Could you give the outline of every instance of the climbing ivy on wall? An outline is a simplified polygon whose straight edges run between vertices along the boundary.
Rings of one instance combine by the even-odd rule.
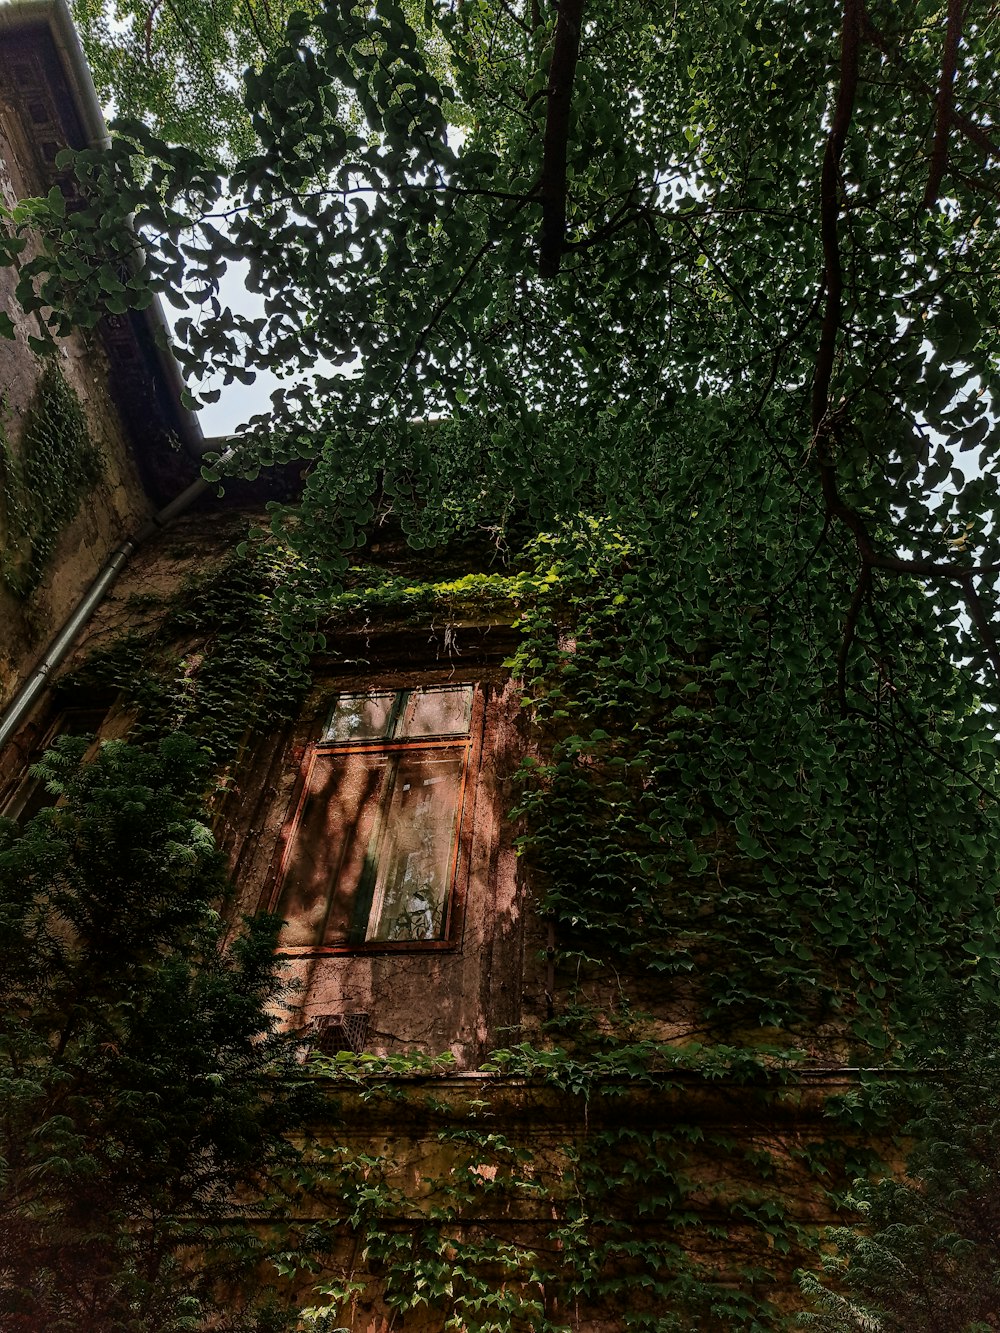
[[[95,689],[118,691],[124,705],[137,711],[136,736],[149,738],[179,729],[195,737],[220,768],[234,758],[242,740],[278,719],[292,718],[307,683],[310,639],[304,635],[305,614],[282,618],[277,592],[294,580],[299,564],[289,551],[256,544],[244,554],[235,554],[184,583],[172,598],[155,607],[152,626],[144,631],[128,630],[90,658],[61,686],[66,694],[86,696]],[[292,638],[290,622],[298,633]]]
[[[82,406],[54,360],[49,359],[43,367],[26,414],[19,442],[12,445],[6,432],[0,430],[0,515],[3,546],[0,552],[0,575],[8,589],[20,597],[25,597],[39,584],[62,529],[75,516],[84,493],[100,478],[103,465],[101,451],[92,438]]]
[[[958,975],[991,991],[997,980],[995,747],[968,681],[939,662],[931,622],[916,586],[896,589],[896,616],[928,619],[926,645],[892,640],[892,618],[874,626],[867,659],[847,682],[848,707],[829,681],[826,656],[839,631],[817,580],[790,607],[766,594],[780,547],[769,554],[755,533],[757,570],[746,547],[709,544],[696,532],[677,546],[677,597],[640,546],[594,522],[537,543],[551,569],[520,618],[524,644],[513,665],[526,684],[525,704],[549,741],[524,767],[524,849],[558,933],[562,966],[582,977],[614,967],[667,985],[693,1033],[794,1046],[819,1024],[835,1023],[847,1048],[884,1051],[926,1021],[927,991]],[[936,700],[925,720],[914,717],[908,705],[918,688]],[[732,594],[738,569],[742,594]]]
[[[331,1072],[340,1084],[356,1080],[377,1123],[395,1107],[400,1130],[366,1152],[330,1147],[316,1167],[329,1210],[319,1231],[329,1236],[329,1254],[346,1231],[354,1240],[354,1261],[340,1266],[327,1257],[320,1289],[343,1323],[376,1300],[397,1317],[437,1315],[437,1326],[489,1333],[531,1329],[549,1333],[595,1318],[631,1329],[674,1330],[771,1327],[773,1267],[752,1244],[718,1262],[732,1231],[755,1226],[784,1262],[801,1246],[802,1229],[788,1208],[788,1165],[761,1134],[742,1137],[663,1115],[664,1103],[692,1092],[663,1080],[642,1108],[607,1120],[608,1105],[591,1107],[596,1123],[584,1130],[581,1098],[548,1096],[538,1082],[514,1095],[523,1106],[541,1102],[566,1138],[538,1132],[541,1119],[497,1112],[488,1090],[473,1106],[447,1105],[420,1085],[406,1091],[406,1073],[355,1069],[346,1061]],[[419,1187],[404,1186],[408,1136],[423,1136]],[[774,1112],[766,1099],[748,1090],[745,1103],[764,1119]],[[579,1128],[571,1139],[566,1126],[576,1120]]]
[[[65,696],[84,698],[95,690],[120,692],[122,703],[137,711],[136,735],[155,736],[179,728],[195,736],[220,766],[231,761],[242,742],[279,721],[293,719],[311,680],[311,658],[341,626],[376,624],[389,619],[398,624],[426,624],[429,617],[452,618],[471,607],[513,616],[513,598],[529,595],[536,581],[529,572],[463,575],[435,580],[368,566],[351,567],[339,588],[332,589],[307,568],[299,554],[281,543],[257,538],[244,542],[212,567],[200,571],[161,602],[138,595],[131,609],[150,624],[146,630],[128,629],[86,659],[60,686]]]
[[[672,1075],[601,1073],[538,1051],[531,1077],[510,1078],[513,1066],[503,1055],[491,1066],[498,1079],[463,1094],[425,1077],[448,1067],[419,1056],[313,1058],[313,1071],[330,1080],[324,1142],[297,1180],[312,1219],[283,1257],[283,1269],[314,1287],[304,1318],[327,1327],[371,1320],[373,1309],[420,1326],[490,1333],[566,1330],[585,1324],[662,1333],[710,1333],[714,1330],[775,1330],[785,1326],[782,1293],[794,1264],[805,1257],[818,1199],[852,1175],[872,1170],[873,1156],[843,1124],[831,1126],[821,1143],[794,1131],[795,1087],[762,1079],[760,1067],[729,1065],[721,1095],[711,1082],[724,1068],[676,1061]]]
[[[254,540],[180,591],[151,630],[122,640],[78,671],[76,686],[115,685],[140,709],[140,734],[184,726],[224,765],[247,732],[297,710],[320,625],[334,654],[338,627],[446,624],[472,612],[518,625],[520,640],[509,667],[521,683],[533,743],[520,772],[521,849],[535,889],[534,917],[552,925],[551,958],[528,962],[537,977],[552,962],[550,1004],[529,1014],[520,1038],[489,1061],[499,1088],[514,1082],[556,1097],[571,1127],[538,1143],[497,1126],[489,1089],[464,1122],[442,1122],[424,1056],[316,1062],[317,1071],[399,1124],[424,1123],[436,1154],[414,1193],[404,1146],[340,1132],[333,1107],[326,1142],[297,1182],[314,1222],[289,1238],[286,1274],[315,1286],[316,1320],[347,1321],[359,1300],[479,1333],[564,1328],[600,1315],[637,1330],[777,1329],[782,1317],[774,1292],[804,1252],[805,1197],[841,1188],[867,1163],[849,1119],[811,1143],[766,1132],[811,1064],[901,1061],[927,1019],[927,994],[955,973],[987,993],[995,986],[997,845],[991,754],[970,682],[918,644],[893,659],[891,622],[873,628],[868,657],[846,680],[848,710],[825,665],[839,629],[819,579],[801,586],[791,607],[770,597],[784,557],[776,525],[726,542],[689,503],[660,538],[673,547],[674,586],[645,552],[641,527],[587,517],[529,541],[506,570],[455,577],[433,559],[424,569],[349,565],[337,590],[305,577],[301,557],[276,543]],[[704,1096],[715,1086],[734,1089],[753,1133],[704,1124]],[[681,1100],[669,1125],[636,1111],[644,1098]],[[898,583],[901,618],[926,615],[919,590]],[[918,688],[930,706],[920,723],[901,704]],[[616,1117],[597,1113],[610,1096],[626,1109]]]
[[[492,1058],[497,1076],[560,1092],[560,1109],[618,1096],[619,1116],[537,1143],[500,1134],[487,1091],[480,1123],[439,1130],[444,1156],[419,1206],[402,1186],[392,1140],[383,1155],[337,1149],[329,1163],[332,1231],[353,1235],[361,1257],[319,1287],[346,1321],[355,1300],[377,1298],[399,1313],[427,1307],[445,1327],[550,1329],[603,1318],[623,1328],[656,1330],[777,1329],[783,1322],[780,1282],[804,1255],[809,1205],[871,1167],[874,1119],[855,1097],[813,1142],[774,1130],[781,1100],[818,1063],[902,1064],[934,1023],[931,997],[957,975],[984,995],[994,993],[997,879],[993,756],[968,680],[941,668],[932,651],[890,658],[885,624],[863,671],[848,679],[853,707],[845,710],[824,669],[822,584],[804,589],[790,613],[765,595],[781,548],[758,552],[756,571],[745,550],[678,541],[678,580],[702,596],[673,597],[636,538],[605,522],[585,520],[531,544],[530,570],[511,582],[523,639],[510,666],[522,680],[538,748],[522,769],[522,853],[531,866],[538,915],[553,921],[553,994],[524,1040]],[[740,1130],[705,1123],[705,1094],[719,1082],[735,1088]],[[937,699],[928,727],[898,705],[919,683]],[[367,1097],[399,1095],[384,1079],[402,1070],[364,1064]],[[900,584],[900,617],[921,617],[920,591]],[[661,1113],[644,1125],[635,1102],[649,1088]],[[689,1105],[667,1126],[661,1112],[672,1091]],[[495,1218],[524,1217],[525,1200],[534,1200],[533,1225],[497,1226]],[[341,1079],[353,1071],[347,1057],[324,1071]],[[734,568],[741,570],[743,597],[731,594]]]
[[[668,1070],[678,1042],[706,1076],[745,1059],[765,1073],[782,1054],[901,1058],[926,1019],[927,996],[944,976],[990,991],[997,982],[995,742],[975,694],[1000,699],[997,607],[997,376],[996,77],[988,6],[730,3],[698,7],[558,3],[405,7],[378,0],[295,12],[273,57],[246,81],[245,103],[260,144],[232,169],[132,124],[111,152],[62,157],[82,185],[84,208],[68,210],[60,192],[15,206],[4,258],[13,263],[32,231],[41,245],[22,266],[17,298],[57,332],[164,293],[189,311],[175,325],[185,363],[200,384],[279,373],[269,411],[246,426],[239,467],[311,459],[303,503],[273,522],[317,576],[340,579],[383,500],[414,545],[428,549],[472,526],[491,526],[500,551],[539,534],[516,665],[540,743],[523,778],[524,848],[552,934],[554,987],[505,1067],[574,1086]],[[220,753],[235,742],[237,719],[199,724],[194,706],[210,665],[187,654],[160,697],[164,717],[189,718]],[[706,1298],[656,1316],[684,1327],[756,1320],[757,1314],[714,1311]],[[227,265],[245,260],[264,316],[225,307]],[[448,1317],[459,1266],[433,1236],[435,1308]],[[116,269],[136,243],[123,220],[135,212],[151,249],[142,272],[123,285]],[[298,611],[278,588],[282,655],[303,651]],[[450,417],[445,449],[413,418]],[[496,1261],[491,1298],[507,1300],[503,1265]],[[679,1202],[660,1221],[695,1227]],[[402,1305],[413,1251],[395,1286]],[[450,53],[435,62],[427,29]],[[346,131],[341,106],[365,113]]]

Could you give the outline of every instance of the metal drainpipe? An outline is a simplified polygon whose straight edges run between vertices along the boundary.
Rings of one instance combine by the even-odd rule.
[[[72,612],[50,644],[42,660],[23,683],[0,718],[0,751],[11,740],[44,690],[50,677],[65,658],[77,637],[107,593],[136,549],[183,512],[210,487],[211,483],[199,478],[155,514],[132,536],[115,549],[88,590]],[[219,462],[228,462],[236,452],[229,448]]]

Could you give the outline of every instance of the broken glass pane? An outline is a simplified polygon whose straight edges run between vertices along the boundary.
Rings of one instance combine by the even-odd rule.
[[[358,944],[368,941],[436,940],[444,937],[450,892],[454,877],[465,761],[465,747],[423,750],[414,747],[389,753],[356,751],[317,756],[298,818],[277,911],[285,920],[279,946],[293,948]]]
[[[366,939],[392,941],[443,939],[449,894],[454,875],[465,753],[407,750],[398,754],[393,786],[386,803],[384,831],[375,855],[374,880]]]
[[[277,912],[286,920],[278,943],[285,947],[309,947],[349,942],[359,906],[358,898],[368,875],[368,859],[381,798],[391,767],[389,758],[382,753],[344,752],[332,755],[318,754],[313,764],[286,866]]]
[[[291,949],[445,939],[450,896],[455,874],[474,686],[464,685],[340,694],[334,700],[320,744],[331,749],[315,749],[283,870],[277,911],[285,920],[279,944]]]

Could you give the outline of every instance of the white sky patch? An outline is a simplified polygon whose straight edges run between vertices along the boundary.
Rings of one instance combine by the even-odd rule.
[[[319,359],[308,373],[295,377],[280,377],[275,371],[254,367],[256,378],[252,386],[235,381],[225,386],[221,370],[201,381],[188,379],[188,386],[195,395],[204,390],[217,389],[220,394],[219,401],[202,405],[196,413],[203,432],[207,437],[229,436],[254,415],[270,413],[272,393],[280,387],[288,388],[292,383],[311,380],[313,374],[331,375],[344,374],[349,367],[336,367],[326,359]],[[265,296],[261,293],[249,290],[246,282],[249,270],[248,262],[230,260],[219,284],[218,299],[222,305],[249,319],[265,317]],[[164,309],[172,334],[176,321],[186,316],[198,321],[199,306],[193,305],[180,311],[165,302]]]
[[[257,370],[255,384],[245,385],[236,381],[225,387],[220,374],[199,384],[190,384],[192,391],[196,393],[201,389],[218,388],[221,396],[217,402],[202,406],[198,412],[199,422],[206,436],[230,435],[251,416],[271,410],[271,393],[283,383],[273,371]],[[249,266],[246,261],[231,261],[220,281],[219,300],[235,312],[251,318],[264,317],[264,295],[247,289],[246,282]],[[172,324],[185,313],[166,306],[168,322]]]

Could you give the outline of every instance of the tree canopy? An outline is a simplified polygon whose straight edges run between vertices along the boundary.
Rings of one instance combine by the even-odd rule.
[[[238,76],[244,67],[258,65],[279,42],[292,7],[286,0],[253,0],[205,5],[184,0],[73,0],[72,12],[85,46],[99,94],[111,100],[118,114],[142,118],[167,137],[211,150],[246,151],[251,143]]]
[[[247,68],[258,70],[283,45],[286,26],[294,11],[313,16],[321,5],[315,0],[216,0],[208,6],[197,0],[72,0],[71,9],[85,47],[99,95],[112,105],[117,115],[138,118],[165,138],[222,155],[229,161],[254,150],[255,139],[243,97],[243,73]],[[419,0],[404,0],[404,11],[416,21],[422,10]]]
[[[991,619],[998,562],[995,504],[997,85],[989,5],[776,5],[732,0],[714,7],[616,4],[427,4],[419,18],[390,0],[373,7],[331,4],[290,14],[282,43],[245,76],[243,99],[256,143],[230,170],[188,145],[170,146],[139,125],[121,124],[114,154],[77,159],[94,202],[58,224],[57,257],[28,265],[21,288],[26,303],[82,313],[142,300],[143,281],[113,271],[118,219],[137,210],[151,285],[193,310],[177,324],[182,359],[208,387],[270,368],[289,381],[252,429],[251,459],[318,456],[302,515],[332,551],[350,545],[380,481],[401,508],[419,506],[424,526],[522,507],[566,516],[598,503],[655,532],[679,417],[699,401],[705,458],[746,457],[770,473],[794,544],[800,507],[823,515],[823,541],[841,551],[845,662],[881,585],[903,574],[924,580],[941,611],[941,627],[979,673],[1000,666]],[[468,424],[468,447],[457,468],[429,457],[405,423],[434,413]],[[248,262],[247,287],[265,298],[260,319],[223,306],[217,292],[227,264]],[[630,446],[639,422],[657,440],[654,454]],[[620,441],[612,463],[598,422],[613,423]],[[33,223],[62,211],[53,199]]]

